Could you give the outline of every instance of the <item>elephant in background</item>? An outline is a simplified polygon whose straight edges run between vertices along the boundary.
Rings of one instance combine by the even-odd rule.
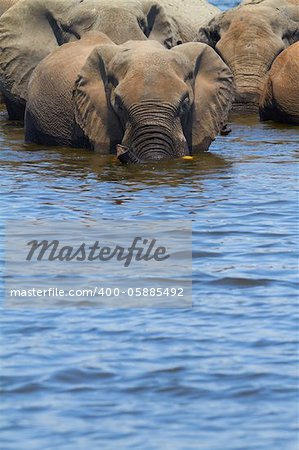
[[[178,10],[178,3],[181,7],[181,0],[85,0],[21,0],[6,13],[0,20],[0,88],[5,93],[7,109],[11,119],[23,119],[27,95],[27,85],[32,72],[39,62],[59,46],[65,43],[80,39],[87,31],[99,31],[104,33],[117,44],[132,40],[140,40],[153,39],[170,48],[179,43],[185,42],[189,35],[195,36],[195,28],[190,27],[185,15],[181,19]],[[198,3],[196,9],[199,19],[198,25],[218,11],[204,0],[185,0],[185,5]],[[166,13],[163,7],[164,2],[173,17]]]
[[[11,7],[19,0],[0,0],[0,17]],[[4,102],[4,97],[0,90],[0,104]]]
[[[159,2],[163,7],[170,20],[173,29],[177,29],[181,43],[185,43],[194,41],[198,33],[198,29],[210,21],[214,17],[221,12],[220,9],[212,5],[205,0],[159,0]]]
[[[261,120],[271,120],[295,124],[299,125],[299,42],[289,47],[280,54],[275,60],[269,72],[261,98],[260,103],[260,116]]]
[[[179,157],[207,150],[226,121],[233,99],[233,82],[231,72],[215,51],[205,44],[197,43],[186,43],[168,50],[156,41],[130,41],[118,46],[108,39],[106,35],[89,33],[79,41],[67,44],[54,51],[37,66],[29,83],[25,122],[26,140],[40,144],[62,145],[88,147],[103,154],[118,153],[120,160],[126,152],[126,159],[133,162]]]
[[[257,112],[260,97],[268,70],[279,53],[299,39],[299,0],[247,0],[240,5],[217,16],[210,21],[208,25],[201,28],[196,40],[211,45],[218,53],[230,68],[234,76],[236,87],[236,93],[235,108],[246,111]]]

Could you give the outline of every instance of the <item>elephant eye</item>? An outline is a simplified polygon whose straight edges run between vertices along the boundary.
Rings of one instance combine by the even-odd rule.
[[[189,95],[186,96],[185,95],[181,102],[179,108],[178,112],[180,117],[181,117],[188,113],[190,109],[191,106],[190,101]]]
[[[113,75],[109,75],[108,78],[108,83],[112,84],[115,87],[117,87],[118,83],[118,81]]]
[[[124,110],[124,105],[122,100],[120,96],[119,95],[115,95],[114,104],[114,108],[115,110],[120,112]]]

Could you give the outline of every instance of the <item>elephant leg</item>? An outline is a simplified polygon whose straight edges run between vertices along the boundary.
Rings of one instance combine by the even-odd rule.
[[[25,105],[19,102],[16,102],[8,98],[7,96],[3,95],[4,99],[4,103],[5,103],[8,115],[10,120],[14,120],[23,121],[24,119],[25,109]]]

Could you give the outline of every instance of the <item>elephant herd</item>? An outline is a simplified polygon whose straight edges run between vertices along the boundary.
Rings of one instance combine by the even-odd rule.
[[[237,110],[239,114],[259,113],[261,120],[274,120],[299,125],[299,0],[244,0],[239,6],[224,12],[202,0],[0,0],[0,87],[10,119],[24,121],[26,141],[39,144],[89,148],[103,154],[117,154],[120,161],[136,163],[191,155],[208,149],[211,143],[225,127],[231,111]]]

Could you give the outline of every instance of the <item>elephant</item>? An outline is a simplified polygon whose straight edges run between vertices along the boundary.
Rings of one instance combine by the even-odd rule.
[[[286,48],[299,40],[299,0],[246,0],[242,4],[215,17],[205,26],[200,28],[196,40],[211,45],[223,59],[230,68],[234,76],[236,87],[236,95],[234,109],[245,112],[258,112],[259,100],[267,74],[275,58]]]
[[[0,0],[0,17],[12,6],[19,0]],[[4,103],[4,97],[0,90],[0,104]]]
[[[140,162],[185,156],[207,150],[225,123],[233,100],[233,79],[230,70],[213,49],[204,44],[193,42],[167,49],[158,42],[152,40],[130,41],[116,46],[105,34],[89,32],[79,41],[68,43],[55,50],[36,67],[29,82],[25,121],[25,141],[41,144],[90,148],[102,154],[117,154],[122,162]]]
[[[20,0],[0,0],[0,17],[11,7]]]
[[[176,44],[190,42],[195,40],[199,28],[209,22],[215,16],[220,13],[220,9],[212,5],[205,0],[159,0],[159,2],[163,7],[171,23],[173,29],[178,30],[179,39]]]
[[[0,20],[0,88],[5,93],[8,113],[11,119],[23,120],[27,95],[27,88],[30,75],[39,62],[59,46],[80,39],[87,31],[99,31],[104,33],[118,45],[128,40],[144,40],[148,38],[159,41],[168,48],[194,37],[197,29],[194,24],[190,27],[185,15],[180,18],[177,4],[181,4],[181,0],[57,0],[22,0],[10,9]],[[197,11],[198,18],[198,25],[219,11],[203,0],[185,0],[186,6],[193,5],[192,11]],[[169,13],[165,13],[164,2]],[[198,6],[194,7],[196,1]]]
[[[286,49],[276,58],[268,74],[267,78],[261,98],[259,108],[261,120],[271,120],[299,125],[299,41]]]

